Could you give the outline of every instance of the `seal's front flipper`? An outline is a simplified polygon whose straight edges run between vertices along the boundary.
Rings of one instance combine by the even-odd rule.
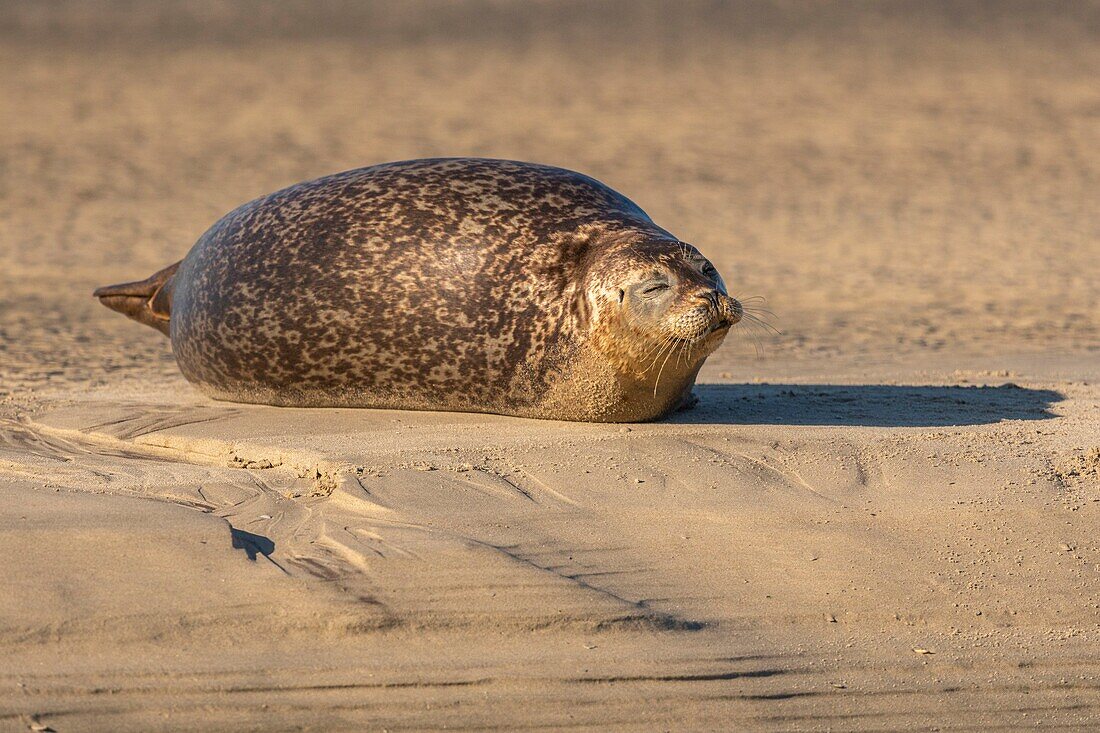
[[[102,287],[96,290],[94,294],[102,304],[139,322],[155,328],[168,336],[174,276],[181,262],[177,262],[142,281]]]

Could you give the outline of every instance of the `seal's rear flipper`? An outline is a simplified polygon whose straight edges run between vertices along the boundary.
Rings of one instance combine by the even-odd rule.
[[[102,287],[96,290],[94,294],[102,304],[139,322],[153,327],[169,336],[169,325],[174,275],[181,263],[177,262],[142,281]]]

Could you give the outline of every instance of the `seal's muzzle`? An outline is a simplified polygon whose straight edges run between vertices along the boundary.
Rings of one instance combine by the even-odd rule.
[[[703,297],[704,302],[679,315],[675,320],[672,327],[672,335],[684,341],[695,342],[715,332],[729,327],[742,320],[743,308],[736,299],[715,291]]]
[[[737,323],[742,319],[743,313],[743,308],[740,302],[733,297],[719,293],[717,295],[717,309],[723,326],[731,326]]]

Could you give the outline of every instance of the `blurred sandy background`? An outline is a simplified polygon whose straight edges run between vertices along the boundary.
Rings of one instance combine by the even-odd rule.
[[[70,729],[201,729],[210,713],[245,729],[272,729],[268,703],[288,726],[439,725],[730,729],[729,723],[786,729],[1097,726],[1100,391],[1100,4],[1093,2],[392,2],[83,2],[0,4],[0,481],[5,491],[0,575],[14,595],[0,605],[0,726]],[[701,424],[600,431],[489,418],[247,410],[202,401],[179,377],[165,339],[100,307],[89,295],[95,286],[141,278],[182,257],[205,228],[235,205],[300,180],[389,160],[455,154],[547,162],[591,174],[637,201],[657,222],[712,257],[736,296],[766,295],[783,335],[735,333],[705,367]],[[460,480],[467,464],[490,476],[535,475],[563,514],[529,515],[504,504],[435,499],[417,466]],[[626,548],[498,609],[488,599],[563,565],[518,554],[507,571],[463,552],[517,542],[534,535],[570,561],[589,539]],[[343,479],[375,473],[382,514],[341,496]],[[320,516],[417,557],[333,540]],[[380,600],[389,620],[364,622],[339,585]],[[241,548],[280,563],[290,576],[260,582]],[[452,604],[445,565],[485,593]],[[400,534],[452,522],[449,546]],[[601,480],[585,475],[595,454],[617,463]],[[211,532],[202,557],[170,549]],[[260,607],[299,609],[270,629]],[[75,580],[123,566],[86,593]],[[583,667],[596,649],[610,650],[599,673]],[[626,603],[626,632],[602,603]],[[243,652],[228,661],[215,652],[228,638]],[[548,622],[563,597],[571,623]],[[1004,391],[951,391],[1013,381]],[[294,636],[296,667],[278,640]],[[214,572],[230,580],[208,599]],[[727,471],[700,478],[699,461]],[[802,567],[835,550],[843,560]],[[107,705],[97,687],[125,692]],[[418,596],[385,601],[398,586]],[[725,487],[722,501],[695,493]]]

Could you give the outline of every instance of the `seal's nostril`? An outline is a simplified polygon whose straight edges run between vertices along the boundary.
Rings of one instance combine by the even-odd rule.
[[[711,308],[720,314],[722,312],[720,296],[716,291],[708,291],[701,294],[701,299]]]
[[[726,295],[719,294],[717,301],[717,309],[723,321],[728,325],[733,325],[737,323],[742,319],[743,311],[741,304],[735,299]]]

